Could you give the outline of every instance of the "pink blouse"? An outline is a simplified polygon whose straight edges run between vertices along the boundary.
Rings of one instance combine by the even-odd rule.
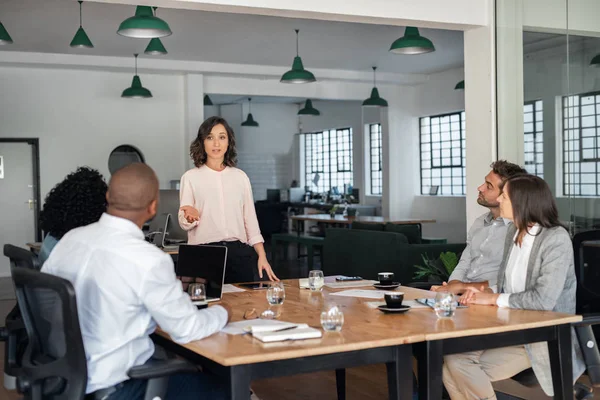
[[[234,241],[238,240],[251,246],[264,242],[258,223],[249,179],[243,171],[237,168],[227,167],[220,173],[203,164],[203,166],[189,170],[182,176],[180,184],[180,206],[190,205],[197,209],[200,215],[199,221],[188,223],[181,209],[178,214],[179,225],[188,232],[188,244],[203,244],[221,241]]]

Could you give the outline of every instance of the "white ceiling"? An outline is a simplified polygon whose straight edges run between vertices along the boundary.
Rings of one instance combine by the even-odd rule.
[[[387,51],[394,40],[403,35],[403,27],[286,18],[252,15],[219,13],[176,9],[158,9],[158,15],[170,24],[173,35],[162,40],[169,54],[161,57],[174,60],[201,61],[290,67],[295,53],[295,28],[300,29],[300,54],[307,69],[318,68],[366,71],[376,64],[381,72],[400,73],[432,73],[463,65],[463,32],[457,31],[422,29],[421,33],[433,41],[436,52],[416,56],[396,55]],[[0,0],[0,19],[14,40],[14,44],[0,47],[0,51],[16,51],[129,57],[136,52],[143,53],[148,40],[121,37],[115,33],[119,23],[134,14],[134,6],[88,2],[83,2],[83,25],[95,47],[94,49],[71,49],[69,44],[78,27],[78,3],[72,0]]]

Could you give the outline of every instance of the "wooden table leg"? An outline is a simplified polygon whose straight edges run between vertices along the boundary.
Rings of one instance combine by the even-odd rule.
[[[416,347],[416,354],[418,362],[418,373],[419,399],[427,399],[438,400],[442,398],[443,386],[442,376],[443,356],[443,345],[441,341],[430,341],[419,343]]]
[[[549,353],[551,365],[552,378],[554,391],[554,399],[565,400],[573,398],[573,380],[572,357],[571,325],[560,325],[555,327],[557,336],[556,339],[548,342]]]
[[[344,369],[336,369],[336,379],[337,399],[340,400],[345,400],[346,396],[346,370]]]
[[[412,349],[411,345],[400,345],[395,348],[395,361],[386,363],[388,383],[389,400],[407,400],[412,399]]]
[[[239,366],[233,366],[229,368],[229,378],[230,400],[249,400],[251,395],[250,388],[251,377],[249,368],[243,364]]]

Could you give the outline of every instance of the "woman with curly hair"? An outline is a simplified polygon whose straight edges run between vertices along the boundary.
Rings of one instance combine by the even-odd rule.
[[[72,229],[98,221],[102,214],[106,209],[106,199],[107,185],[103,177],[97,170],[86,167],[79,167],[75,172],[71,173],[51,190],[45,198],[44,206],[40,214],[40,224],[43,231],[47,234],[43,242],[39,255],[40,264],[44,263],[55,245],[62,237],[66,233]]]
[[[236,167],[236,152],[234,132],[225,119],[215,116],[207,119],[200,126],[197,138],[191,143],[190,154],[196,167],[188,171],[182,176],[180,184],[180,209],[178,217],[180,226],[188,232],[188,244],[201,244],[224,245],[228,248],[225,279],[227,283],[256,281],[255,267],[259,278],[263,278],[263,270],[270,280],[278,280],[271,268],[266,256],[254,205],[250,181],[245,173]]]

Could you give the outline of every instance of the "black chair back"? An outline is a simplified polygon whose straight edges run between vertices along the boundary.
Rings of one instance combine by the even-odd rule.
[[[16,291],[17,299],[29,340],[22,362],[22,375],[16,380],[20,391],[26,394],[26,398],[34,400],[42,399],[61,400],[76,400],[84,398],[87,381],[87,371],[86,358],[80,329],[74,288],[67,280],[31,269],[21,268],[12,268],[11,272]]]
[[[575,271],[578,285],[577,292],[577,313],[587,313],[600,311],[600,230],[593,230],[579,233],[573,236],[572,243],[573,241]],[[592,244],[588,242],[598,242]]]
[[[39,270],[41,266],[36,255],[30,251],[10,244],[5,244],[3,250],[5,256],[9,258],[11,267],[19,267]]]
[[[5,327],[1,330],[0,339],[6,342],[5,346],[4,363],[4,372],[10,376],[15,377],[20,375],[21,364],[21,360],[27,346],[27,337],[18,305],[15,305],[6,318],[5,323]],[[12,268],[16,268],[39,269],[39,264],[37,256],[33,253],[25,249],[9,244],[5,244],[3,250],[5,256],[9,258],[10,264]]]

